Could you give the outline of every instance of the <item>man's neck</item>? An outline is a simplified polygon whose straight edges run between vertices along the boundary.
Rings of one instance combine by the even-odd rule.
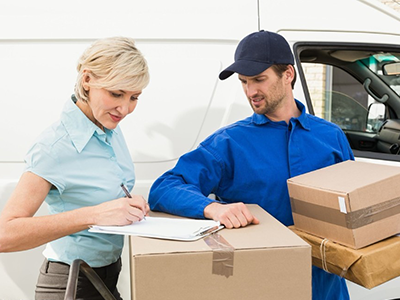
[[[270,120],[275,122],[284,121],[288,124],[291,118],[296,118],[300,116],[301,112],[297,106],[295,101],[294,98],[291,98],[286,101],[282,102],[282,105],[277,108],[273,113],[265,115],[270,119]]]

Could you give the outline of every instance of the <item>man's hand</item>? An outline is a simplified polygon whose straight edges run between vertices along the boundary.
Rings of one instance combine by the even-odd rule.
[[[205,207],[204,212],[204,217],[218,221],[227,228],[237,228],[246,226],[250,224],[259,224],[259,220],[254,216],[251,213],[245,204],[240,202],[239,203],[223,204],[214,202]]]

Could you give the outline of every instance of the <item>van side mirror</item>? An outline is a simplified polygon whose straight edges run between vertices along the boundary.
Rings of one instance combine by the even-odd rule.
[[[399,76],[400,74],[400,62],[391,62],[391,63],[384,64],[382,68],[383,72],[384,75],[393,76]]]
[[[372,132],[377,132],[385,119],[385,112],[386,106],[382,103],[373,103],[369,106],[368,110],[367,121],[367,131]]]

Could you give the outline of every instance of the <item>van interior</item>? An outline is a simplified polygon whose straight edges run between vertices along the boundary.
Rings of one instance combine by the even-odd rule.
[[[314,110],[315,114],[340,126],[345,133],[356,157],[377,158],[388,160],[400,161],[400,73],[399,69],[400,61],[400,47],[363,44],[354,45],[350,44],[318,43],[297,43],[294,48],[297,54],[296,58],[300,60],[299,73],[303,72],[301,79],[306,82],[311,76],[303,71],[309,65],[320,66],[322,75],[319,89],[311,89],[309,83],[302,86],[308,86],[307,101]],[[318,113],[314,108],[323,107]]]

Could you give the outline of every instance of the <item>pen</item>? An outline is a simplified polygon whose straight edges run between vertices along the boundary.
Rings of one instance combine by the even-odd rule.
[[[132,197],[127,189],[123,183],[121,183],[121,187],[124,192],[126,196],[126,197],[131,198],[132,198]],[[143,218],[145,221],[146,219],[145,214]]]

